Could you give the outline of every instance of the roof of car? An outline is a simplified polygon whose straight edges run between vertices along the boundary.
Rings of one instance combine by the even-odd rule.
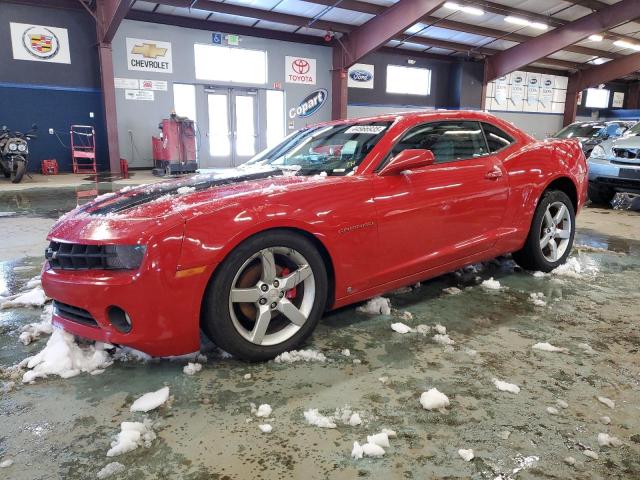
[[[436,110],[423,110],[407,111],[364,117],[360,117],[323,122],[323,124],[335,124],[359,122],[369,122],[394,121],[400,118],[413,118],[429,120],[468,118],[478,120],[495,120],[497,117],[488,113],[476,110],[456,110],[438,109]]]

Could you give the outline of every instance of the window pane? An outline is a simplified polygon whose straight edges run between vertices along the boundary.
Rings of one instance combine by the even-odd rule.
[[[513,138],[511,137],[503,131],[491,124],[483,123],[482,125],[484,130],[489,149],[491,152],[495,152],[504,148],[514,142]]]
[[[407,67],[392,65],[387,65],[387,74],[386,91],[390,93],[409,94],[425,96],[430,94],[431,71],[429,69],[413,67]]]
[[[236,153],[240,156],[252,156],[256,153],[255,148],[254,109],[254,96],[235,96],[236,120]]]
[[[267,84],[267,55],[265,51],[243,49],[211,45],[195,44],[194,49],[196,78],[203,80],[221,81],[235,83]]]
[[[432,151],[437,163],[472,158],[488,154],[479,123],[475,122],[433,122],[412,128],[393,149],[391,154],[394,156],[401,151],[407,149],[427,149]]]
[[[173,84],[174,102],[174,110],[178,116],[187,117],[195,122],[196,118],[196,101],[195,86],[186,84]]]
[[[230,155],[230,144],[229,133],[228,112],[227,95],[219,94],[208,94],[209,121],[209,134],[210,156],[226,156]]]
[[[268,90],[266,93],[266,99],[267,117],[266,121],[267,127],[266,134],[267,148],[270,148],[278,144],[285,136],[285,115],[284,92],[276,90]]]

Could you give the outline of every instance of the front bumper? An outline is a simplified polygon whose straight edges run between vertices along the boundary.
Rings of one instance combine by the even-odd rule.
[[[613,163],[608,159],[603,158],[594,159],[590,158],[588,162],[589,172],[589,183],[607,186],[618,191],[640,191],[640,164],[627,164]]]
[[[185,354],[200,350],[200,332],[199,323],[201,302],[214,266],[186,271],[177,270],[182,240],[182,226],[172,236],[171,231],[160,240],[156,239],[151,241],[140,269],[115,271],[103,270],[53,270],[46,262],[42,274],[42,284],[46,294],[65,308],[54,309],[53,323],[73,334],[87,339],[131,347],[153,356],[169,356]],[[131,319],[131,330],[125,333],[117,329],[109,319],[107,312],[112,305],[123,309]],[[70,307],[85,310],[94,322],[84,320],[76,315],[69,315]]]

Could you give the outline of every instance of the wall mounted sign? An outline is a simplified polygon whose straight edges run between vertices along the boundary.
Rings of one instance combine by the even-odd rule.
[[[615,108],[622,108],[624,103],[624,92],[613,92],[612,107]]]
[[[139,88],[142,90],[164,91],[168,91],[168,82],[161,80],[139,80]]]
[[[128,89],[139,89],[139,80],[131,78],[121,78],[115,77],[114,80],[115,88]]]
[[[374,89],[374,65],[357,63],[348,69],[348,87],[353,88],[357,88]]]
[[[127,60],[129,70],[167,73],[172,73],[172,60],[171,43],[162,41],[148,40],[132,38],[126,38]]]
[[[154,91],[148,90],[136,90],[126,89],[125,92],[125,99],[128,100],[154,101],[155,97],[154,95]]]
[[[23,60],[47,62],[52,63],[71,63],[70,52],[67,29],[61,28],[11,22],[10,25],[13,58],[17,60]]]
[[[541,75],[536,73],[527,73],[527,99],[526,103],[523,108],[524,111],[537,111],[538,104],[540,95],[540,89]]]
[[[309,117],[322,108],[328,97],[328,93],[326,89],[318,89],[310,94],[302,100],[298,106],[290,108],[288,114],[291,119],[298,117],[301,118]]]
[[[316,59],[290,56],[285,56],[285,81],[288,83],[293,83],[315,85],[316,83]]]
[[[227,44],[227,45],[232,46],[239,46],[240,42],[240,37],[234,34],[230,34],[226,36]]]
[[[221,33],[216,32],[212,33],[212,43],[214,44],[221,45],[223,40],[223,36],[222,33]]]

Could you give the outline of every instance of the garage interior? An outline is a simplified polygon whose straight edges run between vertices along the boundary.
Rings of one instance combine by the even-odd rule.
[[[640,0],[631,0],[63,0],[0,0],[0,155],[9,160],[11,138],[23,138],[29,148],[24,177],[15,183],[13,173],[0,176],[0,224],[4,233],[0,265],[0,479],[154,478],[213,479],[319,478],[640,479],[640,222],[640,165],[633,139],[640,114]],[[202,337],[201,352],[170,358],[154,358],[126,347],[103,348],[75,340],[94,355],[77,371],[65,363],[81,350],[59,350],[60,369],[35,378],[29,365],[52,337],[52,304],[40,283],[48,234],[63,214],[107,195],[141,186],[235,169],[300,129],[332,120],[440,110],[487,112],[541,141],[579,128],[598,130],[593,142],[574,132],[563,136],[579,138],[592,172],[599,147],[628,141],[625,168],[634,174],[627,179],[589,187],[590,199],[577,215],[573,250],[566,263],[549,273],[525,271],[508,254],[386,293],[375,302],[362,302],[327,312],[301,350],[265,362],[245,363]],[[384,455],[352,456],[354,443],[376,444],[375,434],[384,435]],[[436,387],[449,398],[437,408],[426,408],[422,394]],[[135,411],[131,404],[149,391],[151,402],[170,391],[157,407]],[[115,450],[130,438],[139,447],[120,453]],[[160,290],[144,300],[152,305],[163,294]]]

